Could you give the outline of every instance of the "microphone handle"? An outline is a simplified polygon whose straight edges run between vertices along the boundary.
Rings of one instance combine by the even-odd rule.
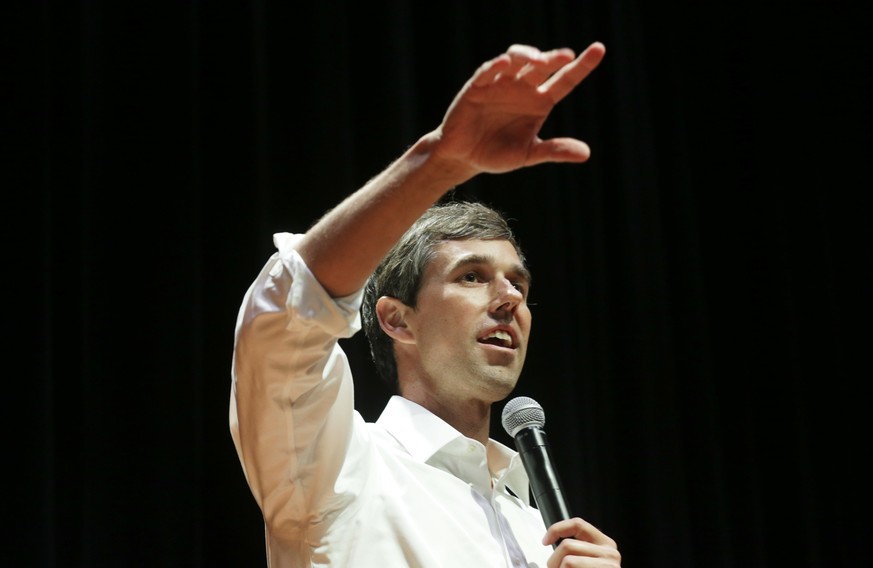
[[[557,471],[554,467],[551,456],[549,443],[544,431],[537,427],[527,427],[518,432],[515,437],[516,448],[520,455],[529,478],[533,496],[547,528],[556,522],[570,518],[571,514],[564,498],[564,491]],[[559,544],[560,540],[555,545]]]

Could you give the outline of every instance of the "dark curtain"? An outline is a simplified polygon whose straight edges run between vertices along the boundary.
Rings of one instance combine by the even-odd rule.
[[[502,176],[481,176],[456,190],[456,197],[485,200],[511,217],[534,270],[534,331],[527,365],[516,393],[538,399],[572,509],[618,540],[627,567],[854,567],[870,561],[869,327],[871,154],[873,125],[870,23],[856,3],[814,1],[807,4],[553,1],[337,2],[80,1],[5,4],[3,166],[5,277],[4,341],[6,390],[3,511],[8,529],[0,560],[4,566],[264,566],[263,524],[232,447],[227,418],[234,323],[245,290],[272,250],[272,232],[301,231],[438,123],[450,99],[478,64],[514,43],[581,49],[596,39],[608,46],[603,65],[556,109],[542,135],[570,135],[589,141],[594,155],[585,165],[547,165]],[[374,420],[390,392],[375,378],[362,335],[345,343],[356,370],[359,408]],[[511,444],[499,424],[499,406],[494,417],[494,437]]]

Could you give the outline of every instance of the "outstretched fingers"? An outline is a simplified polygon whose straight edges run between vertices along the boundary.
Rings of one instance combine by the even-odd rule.
[[[563,66],[542,83],[540,91],[548,94],[553,102],[557,103],[565,97],[599,65],[605,54],[605,46],[599,42],[593,43],[575,59],[571,62]]]
[[[504,78],[510,78],[523,81],[529,85],[537,88],[541,93],[548,94],[554,104],[561,100],[595,69],[605,55],[605,48],[602,43],[594,42],[577,58],[571,49],[561,48],[543,52],[531,46],[516,44],[510,46],[506,52],[482,64],[470,79],[470,84],[476,87],[482,87]]]
[[[449,106],[438,131],[438,155],[457,163],[467,163],[474,171],[497,173],[549,162],[585,162],[591,155],[587,144],[574,138],[562,137],[543,140],[538,137],[539,131],[559,100],[564,97],[597,66],[605,50],[601,44],[593,44],[577,57],[572,49],[562,48],[543,52],[531,46],[516,44],[509,47],[506,52],[481,64]]]
[[[534,87],[538,87],[556,71],[573,60],[575,56],[572,50],[565,48],[542,52],[535,48],[517,44],[510,47],[507,52],[511,59],[513,64],[505,73],[513,73],[515,79],[521,80]]]
[[[512,59],[508,54],[504,53],[480,65],[470,80],[470,84],[476,87],[483,87],[494,81],[499,75],[507,70],[512,63]]]

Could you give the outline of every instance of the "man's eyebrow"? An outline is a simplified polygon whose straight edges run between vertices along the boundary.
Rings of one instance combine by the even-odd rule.
[[[470,254],[457,259],[450,267],[450,272],[453,272],[465,266],[487,264],[495,264],[495,259],[492,255]],[[513,273],[530,285],[532,280],[532,275],[527,267],[520,263],[514,263],[509,272]]]

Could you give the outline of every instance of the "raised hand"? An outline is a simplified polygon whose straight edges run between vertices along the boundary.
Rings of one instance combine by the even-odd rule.
[[[539,138],[539,131],[554,107],[593,71],[604,57],[606,47],[596,41],[577,57],[570,48],[543,52],[531,46],[513,45],[503,54],[481,65],[455,97],[438,129],[433,133],[438,139],[435,150],[441,159],[454,161],[469,168],[470,177],[479,173],[499,173],[547,162],[585,162],[590,155],[590,149],[584,142],[568,136],[543,140]]]
[[[385,169],[323,217],[296,247],[312,272],[330,294],[336,297],[347,295],[359,289],[388,250],[423,212],[448,191],[480,173],[500,173],[547,162],[585,162],[591,153],[587,144],[574,138],[562,137],[545,140],[539,139],[539,131],[554,107],[595,69],[605,55],[605,47],[600,43],[593,43],[577,57],[570,48],[542,52],[531,46],[513,45],[503,54],[481,65],[457,94],[437,128],[423,136]]]

